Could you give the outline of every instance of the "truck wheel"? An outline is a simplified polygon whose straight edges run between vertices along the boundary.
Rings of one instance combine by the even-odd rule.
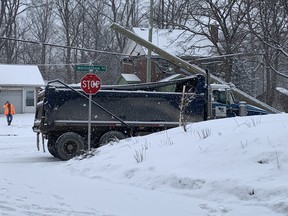
[[[47,144],[48,150],[52,156],[56,157],[57,158],[58,157],[56,149],[55,142],[56,142],[55,139],[48,139],[48,143]]]
[[[104,146],[105,145],[109,143],[109,142],[113,142],[119,140],[124,139],[126,138],[124,134],[118,131],[111,131],[107,132],[100,138],[98,147]]]
[[[84,147],[84,143],[82,137],[78,134],[74,132],[66,132],[59,137],[56,142],[56,149],[58,158],[62,160],[68,160],[74,157],[83,153]]]

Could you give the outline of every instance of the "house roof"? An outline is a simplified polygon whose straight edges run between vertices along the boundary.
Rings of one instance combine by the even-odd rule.
[[[126,81],[135,82],[141,82],[141,80],[134,74],[121,74],[121,75]]]
[[[195,35],[190,32],[184,30],[170,29],[153,29],[152,39],[152,43],[162,49],[174,55],[179,56],[195,56],[200,57],[211,56],[213,49],[213,44],[206,37],[199,35]],[[139,45],[137,45],[134,41],[130,40],[124,50],[124,54],[133,56],[142,55],[147,55],[148,49]],[[149,32],[149,28],[133,28],[133,32],[140,37],[148,41]]]
[[[45,84],[42,76],[39,70],[38,66],[32,65],[12,65],[0,64],[0,87],[3,86],[32,86],[39,87],[44,85]]]

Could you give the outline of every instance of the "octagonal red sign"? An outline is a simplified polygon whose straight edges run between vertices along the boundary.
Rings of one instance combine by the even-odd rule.
[[[91,73],[87,73],[81,80],[81,87],[84,92],[89,95],[93,95],[97,93],[100,90],[101,86],[101,81],[99,77],[95,74]]]

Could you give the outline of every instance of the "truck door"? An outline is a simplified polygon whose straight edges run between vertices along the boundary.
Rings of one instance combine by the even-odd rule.
[[[226,91],[224,90],[213,90],[212,93],[212,114],[214,118],[222,118],[227,117],[227,108]]]
[[[222,88],[224,89],[216,89],[212,90],[212,116],[215,118],[220,118],[231,117],[235,116],[234,109],[235,109],[235,105],[233,96],[231,93],[230,89],[226,89]]]

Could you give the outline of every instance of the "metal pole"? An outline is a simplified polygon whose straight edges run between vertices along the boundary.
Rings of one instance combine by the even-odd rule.
[[[151,44],[152,43],[153,27],[153,0],[150,0],[150,8],[149,25],[149,31],[148,40]],[[146,82],[151,82],[151,53],[152,53],[151,49],[148,49],[147,67],[146,74]]]
[[[210,72],[207,68],[206,70],[207,78],[206,80],[207,84],[207,119],[211,119],[212,117],[212,95],[211,84],[210,86],[211,82]]]
[[[185,97],[186,85],[183,86],[181,101],[180,108],[179,124],[179,126],[180,126],[184,125],[184,121],[183,115],[184,111],[184,105]],[[184,130],[185,130],[185,126],[184,126]]]
[[[91,106],[92,96],[90,93],[89,98],[89,106],[88,110],[89,108],[88,113],[88,151],[90,151],[91,143],[91,109],[92,111]]]

